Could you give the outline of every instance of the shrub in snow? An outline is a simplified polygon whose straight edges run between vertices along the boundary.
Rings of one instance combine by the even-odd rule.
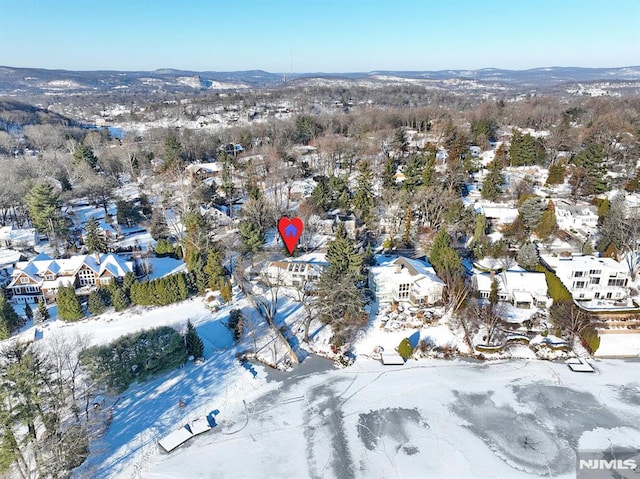
[[[408,338],[404,338],[400,343],[398,347],[398,353],[402,358],[406,360],[410,358],[413,353],[413,348]]]

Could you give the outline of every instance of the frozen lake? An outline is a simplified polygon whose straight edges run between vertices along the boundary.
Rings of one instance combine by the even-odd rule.
[[[323,478],[492,478],[575,477],[575,450],[613,442],[640,448],[640,362],[595,360],[596,374],[571,372],[565,364],[525,360],[486,363],[432,360],[412,361],[401,367],[384,367],[374,361],[359,361],[348,369],[334,369],[331,363],[312,357],[291,373],[269,372],[258,366],[257,379],[241,379],[256,386],[244,389],[247,398],[235,397],[221,413],[218,426],[170,455],[147,452],[144,464],[138,464],[137,477],[159,478],[243,478],[266,477]],[[131,477],[131,471],[125,468],[111,477]]]

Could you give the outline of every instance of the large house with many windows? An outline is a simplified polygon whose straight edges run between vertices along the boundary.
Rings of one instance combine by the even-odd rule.
[[[428,262],[395,255],[381,255],[376,258],[376,265],[370,269],[369,278],[369,286],[379,303],[397,302],[410,304],[414,306],[423,306],[436,304],[442,301],[444,282],[436,275],[434,270]]]
[[[17,263],[10,282],[6,288],[13,304],[28,303],[34,303],[43,298],[46,302],[56,301],[58,288],[62,286],[73,286],[81,293],[88,293],[92,287],[107,285],[116,278],[122,278],[129,272],[133,272],[133,264],[114,254],[77,255],[66,259],[53,259],[42,252],[32,260]]]
[[[609,257],[581,256],[574,256],[566,258],[551,258],[545,257],[544,259],[555,272],[558,277],[571,293],[574,300],[622,300],[627,298],[628,292],[629,271],[626,265],[620,263]]]

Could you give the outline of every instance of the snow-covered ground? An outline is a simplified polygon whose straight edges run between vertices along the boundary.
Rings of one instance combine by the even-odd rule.
[[[594,361],[596,374],[572,373],[565,364],[523,360],[487,363],[434,360],[412,361],[401,367],[386,367],[373,360],[360,360],[347,369],[336,370],[331,363],[312,356],[291,373],[273,373],[255,365],[256,377],[220,356],[214,366],[211,359],[199,369],[198,380],[187,370],[128,393],[125,403],[118,406],[98,466],[93,455],[89,462],[99,477],[159,479],[209,477],[293,477],[358,478],[381,477],[494,478],[575,477],[575,451],[580,445],[609,444],[609,439],[640,448],[638,362]],[[159,433],[170,430],[168,410],[173,410],[177,427],[193,416],[219,408],[218,426],[167,456],[155,444]],[[174,404],[179,396],[191,393],[209,397],[209,403],[179,412]]]
[[[440,345],[464,345],[441,320],[423,328],[399,330],[381,328],[377,319],[356,344],[357,361],[346,369],[336,369],[332,362],[311,355],[290,372],[274,371],[259,365],[241,364],[235,357],[252,339],[250,333],[236,346],[225,324],[230,308],[239,308],[253,322],[257,314],[242,294],[231,304],[212,314],[199,298],[163,308],[134,309],[126,313],[111,313],[69,325],[56,320],[44,329],[43,342],[59,328],[66,334],[89,334],[93,343],[104,343],[128,332],[166,324],[181,328],[189,317],[205,342],[205,363],[197,365],[191,363],[148,382],[133,386],[121,395],[114,408],[112,422],[103,438],[92,444],[91,453],[85,464],[75,471],[74,477],[159,479],[209,477],[324,477],[329,478],[412,477],[500,478],[575,477],[575,450],[583,440],[591,444],[611,438],[639,442],[640,363],[636,361],[593,360],[596,374],[572,373],[564,363],[533,360],[490,361],[414,359],[399,367],[384,366],[367,357],[377,345],[392,350],[405,337],[416,335]],[[214,413],[217,426],[169,454],[162,452],[156,441],[191,420]],[[285,296],[280,306],[281,323],[295,331],[301,312],[298,304]]]

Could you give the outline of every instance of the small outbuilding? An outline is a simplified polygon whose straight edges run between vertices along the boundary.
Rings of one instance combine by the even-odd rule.
[[[404,360],[399,354],[395,353],[382,353],[381,356],[381,360],[383,365],[404,365],[405,361]]]

